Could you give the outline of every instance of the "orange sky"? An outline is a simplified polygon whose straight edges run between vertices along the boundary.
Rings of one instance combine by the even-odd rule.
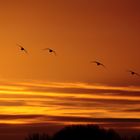
[[[139,0],[116,0],[112,1],[106,0],[107,1],[101,0],[96,1],[90,0],[73,0],[69,1],[63,0],[43,0],[45,1],[37,0],[29,1],[19,0],[0,1],[0,16],[1,20],[0,27],[0,39],[1,45],[0,49],[1,55],[1,78],[6,79],[25,79],[44,80],[62,82],[66,81],[69,82],[85,82],[124,85],[140,85],[140,80],[137,78],[133,78],[126,73],[127,68],[140,72],[139,57],[139,50],[140,52],[139,44],[140,30],[139,26],[140,21],[139,17],[140,15],[139,4]],[[97,69],[95,66],[88,63],[92,60],[98,60],[102,62],[107,66],[108,70]],[[42,51],[42,49],[46,47],[54,48],[58,52],[58,57],[53,57]],[[21,54],[17,48],[16,43],[23,45],[29,51],[30,55],[28,56]]]
[[[0,86],[0,94],[1,94],[0,98],[1,106],[0,108],[1,112],[1,116],[6,115],[6,116],[11,115],[17,115],[13,120],[12,118],[8,120],[4,118],[0,120],[0,123],[20,124],[33,123],[37,123],[46,122],[47,116],[54,117],[54,116],[59,117],[74,117],[97,118],[124,118],[129,119],[133,118],[140,119],[140,111],[139,113],[140,103],[139,105],[140,97],[139,95],[140,91],[140,87],[134,88],[136,87],[116,87],[96,85],[90,85],[82,83],[37,83],[34,82],[30,83],[13,83],[13,85],[9,84]],[[17,116],[22,114],[23,116],[32,115],[41,115],[45,117],[43,118],[33,119],[21,118]]]
[[[90,122],[89,119],[98,118],[140,119],[140,78],[136,76],[131,76],[126,71],[130,69],[140,73],[140,65],[139,60],[140,44],[139,40],[140,34],[140,4],[139,0],[52,0],[0,0],[0,57],[1,70],[0,75],[1,80],[0,83],[0,123],[17,124],[33,123],[52,122],[57,122],[65,123],[65,119],[71,115],[70,123],[81,123],[81,121],[76,121],[72,119],[74,117],[83,118],[88,118],[86,122]],[[56,57],[41,50],[47,47],[55,49],[57,53]],[[102,68],[90,63],[91,60],[98,60],[105,64],[107,69]],[[16,43],[23,45],[28,50],[29,54],[27,55],[19,51]],[[4,116],[9,116],[6,120]],[[136,127],[139,128],[139,123]],[[14,117],[10,115],[15,115]]]

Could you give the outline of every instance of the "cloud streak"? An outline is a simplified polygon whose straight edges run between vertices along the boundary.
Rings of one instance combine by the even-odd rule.
[[[140,116],[140,109],[139,111],[140,106],[139,101],[140,103],[140,87],[120,87],[92,84],[94,85],[90,85],[85,83],[54,83],[32,82],[26,82],[22,83],[16,82],[18,83],[11,83],[1,84],[0,89],[0,123],[13,124],[44,123],[48,122],[63,123],[81,123],[79,122],[86,123],[90,123],[95,121],[98,122],[97,118],[105,119],[102,121],[108,121],[112,119],[105,120],[108,118],[111,118],[117,120],[116,118],[124,120],[132,121],[138,120],[139,122]],[[10,115],[14,113],[16,115]]]

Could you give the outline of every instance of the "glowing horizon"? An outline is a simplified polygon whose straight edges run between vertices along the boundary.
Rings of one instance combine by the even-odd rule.
[[[128,119],[129,118],[138,119],[140,115],[139,110],[137,110],[140,106],[137,104],[140,100],[138,93],[140,92],[140,87],[121,87],[105,86],[96,84],[94,85],[83,83],[70,83],[42,82],[42,84],[39,82],[26,82],[22,83],[18,82],[19,83],[14,83],[0,86],[0,98],[1,104],[0,111],[1,109],[0,115],[9,115],[13,114],[18,116],[11,120],[6,119],[0,120],[0,122],[12,124],[23,124],[36,122],[40,123],[44,121],[39,118],[27,119],[21,119],[19,115],[37,115],[48,116],[58,116],[65,117],[72,116],[70,117],[105,118],[124,118]],[[123,102],[123,106],[116,103]],[[130,93],[136,95],[129,95]],[[74,93],[73,90],[77,90]],[[91,91],[88,93],[89,90],[93,90]],[[133,104],[133,107],[130,106]],[[46,122],[46,119],[43,120]],[[131,113],[133,110],[133,114]],[[73,123],[75,122],[70,122]]]

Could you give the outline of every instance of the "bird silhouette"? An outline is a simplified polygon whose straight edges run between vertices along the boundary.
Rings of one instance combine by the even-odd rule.
[[[42,50],[48,50],[49,53],[53,53],[56,57],[56,51],[50,48],[45,48]]]
[[[104,66],[102,67],[106,68],[105,65],[97,61],[91,61],[91,63],[94,63],[98,66]]]
[[[128,72],[132,75],[135,75],[140,76],[140,74],[137,73],[133,71],[129,70],[126,72]]]
[[[22,46],[18,44],[16,45],[19,46],[21,51],[25,51],[23,52],[28,53],[26,49]]]

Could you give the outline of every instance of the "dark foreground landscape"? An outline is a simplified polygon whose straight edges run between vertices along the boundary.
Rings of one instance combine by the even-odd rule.
[[[51,136],[47,134],[40,134],[38,133],[30,134],[24,139],[27,140],[140,140],[140,134],[136,136],[130,137],[123,137],[118,134],[115,130],[111,129],[106,129],[102,128],[97,125],[75,125],[71,126],[68,126],[55,133],[55,134]]]

